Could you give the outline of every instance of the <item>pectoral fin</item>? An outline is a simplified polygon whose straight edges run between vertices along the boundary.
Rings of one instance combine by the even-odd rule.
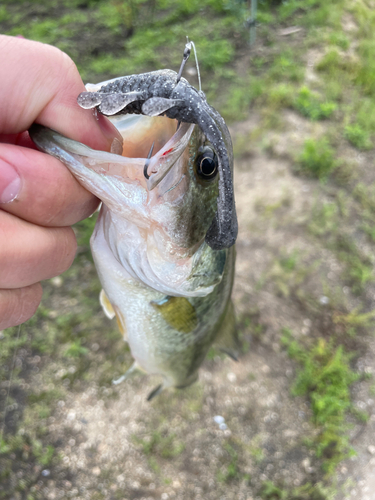
[[[115,316],[115,312],[108,298],[103,289],[102,289],[99,296],[100,303],[103,309],[105,314],[109,319],[113,319]]]
[[[146,373],[140,366],[137,362],[138,361],[134,361],[133,365],[121,376],[117,379],[112,380],[112,385],[117,385],[136,374],[142,373],[142,374]]]
[[[147,399],[147,401],[150,401],[155,397],[160,394],[163,390],[164,389],[163,384],[161,384],[154,388],[148,396]]]
[[[113,319],[116,315],[116,320],[120,331],[126,340],[126,330],[125,323],[118,309],[113,306],[110,302],[104,290],[102,289],[99,296],[100,303],[103,309],[105,314],[109,319]]]
[[[164,300],[157,302],[151,302],[151,305],[161,314],[163,318],[171,327],[180,332],[184,333],[188,333],[194,330],[198,324],[198,320],[194,306],[190,303],[188,299],[184,297],[173,297],[167,296]]]

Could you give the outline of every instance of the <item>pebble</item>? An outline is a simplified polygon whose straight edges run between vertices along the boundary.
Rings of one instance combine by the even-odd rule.
[[[95,476],[99,476],[101,472],[101,469],[100,468],[96,466],[96,468],[95,466],[92,470],[92,472]]]
[[[219,415],[218,415],[213,418],[216,424],[217,423],[219,425],[224,423],[225,422],[225,418]]]

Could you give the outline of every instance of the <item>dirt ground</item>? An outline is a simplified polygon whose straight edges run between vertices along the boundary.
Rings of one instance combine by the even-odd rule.
[[[311,411],[305,398],[291,396],[291,389],[296,367],[280,344],[282,328],[289,328],[300,338],[323,326],[304,307],[298,291],[302,286],[322,307],[322,317],[330,299],[322,286],[322,276],[327,276],[333,287],[340,286],[341,263],[304,229],[316,203],[322,203],[327,195],[318,182],[294,175],[290,161],[281,154],[273,158],[260,147],[255,146],[236,161],[235,184],[240,231],[237,246],[236,276],[233,297],[246,349],[238,363],[218,355],[206,361],[200,372],[200,381],[185,391],[163,393],[151,403],[146,402],[147,395],[157,382],[149,377],[132,379],[116,387],[102,383],[94,371],[90,381],[73,390],[68,387],[46,421],[50,440],[56,444],[62,461],[55,468],[40,470],[40,480],[33,488],[45,499],[69,498],[84,499],[168,499],[259,500],[265,498],[288,498],[279,496],[263,496],[260,491],[265,482],[270,481],[290,489],[308,482],[316,484],[324,480],[319,461],[304,443],[317,432],[311,421]],[[337,488],[345,487],[346,494],[336,494],[335,499],[375,499],[375,403],[369,392],[369,381],[356,383],[353,393],[355,405],[369,413],[369,420],[365,425],[353,419],[349,438],[358,455],[340,464],[337,474]],[[27,381],[32,391],[59,384],[68,367],[50,361]],[[276,257],[298,253],[300,274],[287,279],[281,276]],[[357,362],[357,370],[370,374],[375,372],[375,342],[370,342]],[[289,125],[279,142],[290,141],[304,123],[302,119],[288,111],[286,121]],[[258,118],[232,126],[233,140],[256,129]],[[89,341],[87,347],[97,354],[96,363],[104,362],[97,345]],[[100,318],[99,328],[110,328],[99,308],[93,313]],[[20,493],[14,493],[12,500],[24,498]]]

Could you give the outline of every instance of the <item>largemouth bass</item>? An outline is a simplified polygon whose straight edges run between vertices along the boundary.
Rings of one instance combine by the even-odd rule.
[[[92,254],[103,289],[100,295],[100,301],[107,317],[116,318],[125,340],[129,343],[134,363],[121,380],[138,370],[163,376],[163,382],[149,395],[150,399],[167,387],[183,388],[193,383],[210,346],[215,342],[220,348],[236,359],[237,341],[231,292],[233,283],[237,226],[232,185],[233,157],[230,135],[223,119],[206,101],[203,93],[195,90],[182,76],[169,69],[157,72],[119,78],[90,87],[77,101],[86,108],[94,108],[108,116],[123,136],[123,144],[115,142],[111,153],[93,150],[42,126],[34,125],[29,133],[39,149],[60,159],[84,187],[101,199],[102,204],[91,242]]]

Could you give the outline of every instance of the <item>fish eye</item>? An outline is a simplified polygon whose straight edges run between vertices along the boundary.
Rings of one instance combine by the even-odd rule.
[[[195,162],[197,176],[202,180],[208,181],[213,180],[216,176],[218,172],[218,159],[216,154],[212,148],[208,146],[206,146],[200,150]]]

